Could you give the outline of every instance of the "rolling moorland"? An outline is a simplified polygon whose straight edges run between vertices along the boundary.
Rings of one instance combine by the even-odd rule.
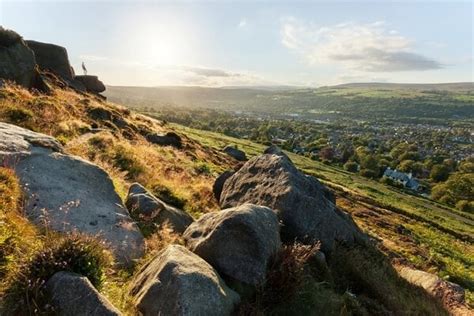
[[[60,76],[54,67],[33,74],[40,76],[44,84],[26,87],[24,82],[3,82],[0,91],[0,122],[5,123],[0,131],[8,140],[20,137],[21,141],[10,146],[0,143],[3,162],[0,171],[0,312],[7,314],[46,314],[57,313],[58,304],[44,288],[60,270],[83,274],[109,303],[113,314],[135,315],[145,307],[138,303],[136,288],[142,291],[141,281],[155,262],[170,254],[173,244],[188,246],[195,234],[184,233],[152,213],[151,218],[128,206],[138,182],[165,205],[164,209],[196,222],[189,227],[195,227],[204,217],[219,214],[222,200],[215,197],[214,181],[226,170],[246,170],[255,161],[276,160],[293,165],[276,151],[262,155],[267,145],[247,139],[192,128],[163,120],[155,109],[140,108],[147,116],[124,106],[134,106],[125,100],[119,105],[106,101],[92,89],[82,90],[73,79]],[[288,150],[287,155],[298,169],[319,179],[332,193],[323,190],[323,200],[334,200],[337,206],[351,215],[357,225],[371,237],[355,244],[340,242],[322,260],[318,242],[307,245],[289,241],[269,259],[262,282],[251,288],[226,275],[222,291],[240,296],[240,303],[228,303],[237,315],[276,315],[321,313],[327,315],[417,314],[422,315],[468,314],[474,305],[474,216],[470,213],[344,169]],[[48,176],[50,188],[42,193],[83,194],[92,200],[91,191],[102,198],[91,201],[72,201],[71,209],[87,206],[89,215],[101,211],[93,203],[103,203],[116,195],[108,204],[120,204],[125,211],[122,217],[131,219],[126,233],[134,232],[143,236],[144,252],[125,267],[112,263],[121,259],[115,248],[106,246],[93,234],[69,234],[67,229],[54,227],[54,214],[42,213],[37,221],[33,220],[36,201],[29,195],[27,177],[35,177],[35,173]],[[463,286],[466,298],[460,299],[448,291],[427,292],[400,277],[404,268],[415,268]],[[75,166],[69,170],[63,168],[52,175],[40,168],[24,169],[24,164],[35,159],[53,161],[49,166],[54,171],[56,166]],[[460,115],[469,120],[470,91],[466,91],[453,112],[453,119]],[[110,179],[112,184],[109,196],[101,196],[100,186],[86,177],[92,168],[96,177]],[[1,49],[26,49],[23,41],[15,37],[0,38]],[[222,151],[228,145],[236,146],[250,158],[249,164],[237,160]],[[103,223],[86,219],[86,228],[92,230]],[[441,103],[433,113],[451,111],[451,107]],[[69,181],[88,186],[79,190],[68,186]],[[182,300],[187,304],[197,293],[189,292]],[[188,251],[185,257],[203,261]],[[53,221],[39,225],[43,216]],[[301,181],[305,177],[297,172],[292,175]],[[168,143],[163,145],[161,135],[166,135]],[[155,305],[164,300],[159,297],[154,299]],[[197,311],[206,306],[191,305]],[[67,283],[58,292],[67,292]],[[266,174],[262,174],[262,179],[272,179]],[[62,214],[62,206],[54,210]],[[449,95],[450,101],[459,98]],[[255,234],[255,243],[261,242]],[[213,278],[220,279],[215,271]]]
[[[472,243],[472,211],[454,209],[454,203],[441,203],[431,200],[427,189],[423,195],[378,181],[387,166],[414,173],[427,187],[434,186],[439,182],[429,178],[434,160],[441,161],[471,159],[473,150],[471,133],[474,113],[473,98],[474,87],[472,83],[437,84],[351,84],[313,89],[283,90],[278,91],[241,88],[227,88],[163,87],[157,88],[125,87],[108,87],[107,94],[109,98],[154,117],[179,124],[171,124],[174,128],[183,130],[182,124],[191,127],[183,129],[188,136],[217,149],[232,144],[252,156],[259,153],[276,139],[289,139],[297,134],[305,135],[290,144],[280,144],[292,153],[291,157],[296,165],[307,173],[315,176],[337,192],[339,205],[353,215],[358,224],[380,238],[390,254],[408,261],[418,267],[429,271],[434,268],[442,276],[456,277],[445,269],[451,270],[452,254],[442,259],[456,242],[445,239],[450,234],[458,239]],[[403,159],[395,159],[375,166],[377,176],[364,176],[359,172],[344,170],[344,161],[321,159],[310,154],[310,150],[301,152],[304,143],[314,150],[316,142],[322,137],[321,149],[337,142],[335,149],[344,141],[354,148],[356,143],[368,149],[371,141],[384,138],[377,126],[382,126],[390,138],[384,153],[376,156],[379,161],[394,153],[394,147],[406,148],[406,143],[416,144],[417,163],[424,163],[419,172],[402,166],[409,164]],[[465,262],[468,283],[472,285],[472,255],[468,255],[459,261],[461,268]],[[345,139],[338,137],[331,143],[331,133],[342,131],[344,133],[357,133],[356,138]],[[471,181],[469,199],[472,204],[472,169],[467,175]],[[454,142],[449,136],[456,137],[466,137],[464,142]],[[449,234],[445,229],[453,223],[460,224],[465,228],[451,226]],[[404,223],[408,218],[419,224],[413,226]],[[429,149],[437,147],[436,151],[419,150],[424,146]],[[436,237],[434,231],[448,233]],[[268,128],[264,133],[259,133],[263,126]],[[433,139],[443,139],[438,143],[433,143]],[[445,242],[444,250],[437,248]],[[366,208],[371,205],[375,208],[371,211]],[[461,246],[459,255],[466,250]],[[462,231],[467,234],[463,236],[457,234]],[[279,130],[268,132],[273,127]],[[403,151],[395,155],[403,156]],[[455,169],[451,169],[451,173],[456,174]],[[355,127],[358,120],[362,123]]]

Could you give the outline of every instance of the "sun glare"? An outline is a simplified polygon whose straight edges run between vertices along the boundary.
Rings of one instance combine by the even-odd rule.
[[[171,19],[169,17],[165,18],[154,16],[152,17],[145,14],[141,19],[137,19],[132,38],[133,42],[138,49],[136,49],[136,58],[145,63],[151,65],[174,65],[186,62],[187,54],[189,50],[189,31],[184,22]]]

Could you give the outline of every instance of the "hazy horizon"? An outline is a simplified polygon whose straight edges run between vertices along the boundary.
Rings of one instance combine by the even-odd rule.
[[[3,0],[0,4],[0,25],[16,31],[25,38],[58,44],[67,48],[72,65],[79,74],[81,62],[85,62],[90,74],[96,74],[109,86],[194,86],[215,87],[238,86],[280,86],[313,87],[360,82],[421,83],[473,82],[473,60],[472,1],[444,2],[436,1],[390,2],[352,1],[348,2],[306,1],[291,3],[266,1],[260,2],[239,1],[235,2],[167,1],[41,1],[36,2]]]

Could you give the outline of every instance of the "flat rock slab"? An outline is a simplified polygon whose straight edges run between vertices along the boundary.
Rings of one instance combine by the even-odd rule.
[[[131,218],[115,190],[111,179],[103,169],[80,158],[62,153],[62,147],[54,138],[33,132],[8,124],[0,123],[0,161],[6,161],[16,170],[26,198],[25,211],[30,220],[39,225],[61,232],[79,232],[99,237],[109,244],[119,264],[124,265],[132,264],[133,260],[141,257],[144,250],[144,244],[143,237],[136,224]]]

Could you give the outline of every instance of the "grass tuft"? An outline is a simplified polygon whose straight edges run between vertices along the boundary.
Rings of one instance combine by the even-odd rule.
[[[104,281],[105,269],[109,266],[112,261],[111,256],[98,241],[93,238],[79,235],[70,235],[66,236],[51,236],[46,239],[44,247],[22,262],[18,263],[19,267],[13,275],[7,275],[4,294],[5,300],[4,306],[5,310],[15,314],[37,314],[47,311],[47,303],[44,299],[42,291],[45,284],[56,272],[63,271],[75,272],[88,278],[95,287],[100,289]]]

